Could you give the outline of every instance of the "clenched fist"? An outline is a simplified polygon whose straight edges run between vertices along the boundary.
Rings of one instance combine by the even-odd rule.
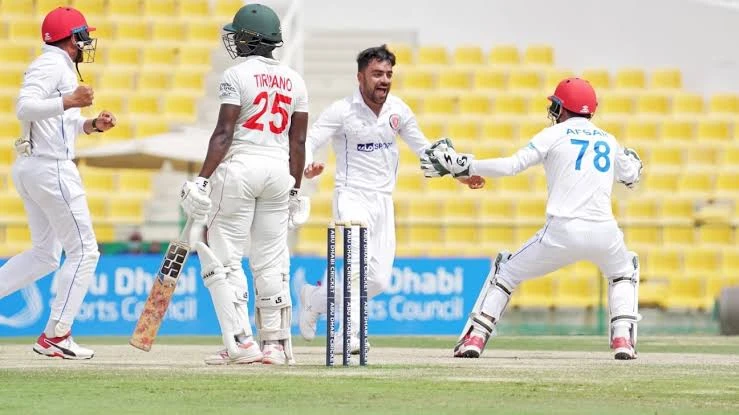
[[[103,110],[94,120],[94,125],[92,126],[99,131],[104,132],[112,128],[116,125],[116,118],[113,114],[108,111]]]
[[[92,88],[88,86],[80,85],[70,94],[63,96],[63,101],[64,109],[75,108],[83,108],[92,105],[94,97],[94,93]]]

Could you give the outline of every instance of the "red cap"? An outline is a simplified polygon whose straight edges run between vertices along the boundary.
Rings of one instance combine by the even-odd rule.
[[[71,7],[58,7],[47,14],[41,26],[41,32],[42,40],[46,43],[52,43],[69,37],[74,33],[85,31],[90,32],[96,29],[93,27],[89,27],[83,14],[77,10]]]
[[[595,92],[593,88],[588,81],[580,78],[567,78],[560,82],[556,88],[554,94],[547,98],[551,101],[559,101],[560,105],[566,109],[577,114],[587,115],[595,113],[598,105]]]

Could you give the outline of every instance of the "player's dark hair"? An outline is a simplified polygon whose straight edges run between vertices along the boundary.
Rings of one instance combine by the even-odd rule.
[[[357,57],[358,72],[364,70],[374,59],[382,62],[388,61],[393,67],[395,65],[396,61],[395,55],[389,50],[385,44],[378,47],[371,47],[360,52]]]

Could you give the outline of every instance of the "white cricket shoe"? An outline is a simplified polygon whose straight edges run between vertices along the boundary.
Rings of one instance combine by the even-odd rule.
[[[636,352],[631,342],[628,338],[624,337],[616,337],[612,339],[611,348],[614,352],[614,356],[616,360],[631,360],[636,359]]]
[[[282,344],[269,343],[264,345],[264,347],[262,351],[263,355],[262,364],[285,365],[287,362],[287,357]]]
[[[59,357],[64,359],[77,360],[82,360],[91,359],[94,355],[94,351],[90,349],[79,346],[73,339],[70,331],[65,336],[49,338],[43,332],[39,337],[33,347],[34,351],[39,354],[50,357]]]
[[[300,292],[300,303],[299,326],[302,337],[306,340],[311,341],[315,338],[316,332],[316,328],[320,313],[313,311],[310,305],[310,299],[316,289],[320,289],[320,286],[315,286],[307,284],[304,284]]]
[[[229,354],[228,350],[224,348],[212,355],[207,356],[204,360],[207,365],[218,365],[241,364],[248,364],[262,361],[263,355],[257,344],[251,340],[245,343],[237,343],[238,348],[238,352],[233,355]]]
[[[350,339],[350,353],[353,355],[358,355],[360,352],[360,340],[358,336],[352,335]],[[334,338],[335,340],[335,355],[343,355],[343,339],[340,332],[335,334]],[[367,350],[370,351],[370,344],[368,339],[367,342]]]

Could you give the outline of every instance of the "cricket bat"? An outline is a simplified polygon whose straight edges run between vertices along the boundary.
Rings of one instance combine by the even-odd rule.
[[[142,312],[139,318],[129,343],[134,347],[144,351],[150,351],[174,292],[181,272],[191,251],[189,236],[192,226],[192,220],[189,218],[178,240],[170,242]]]

